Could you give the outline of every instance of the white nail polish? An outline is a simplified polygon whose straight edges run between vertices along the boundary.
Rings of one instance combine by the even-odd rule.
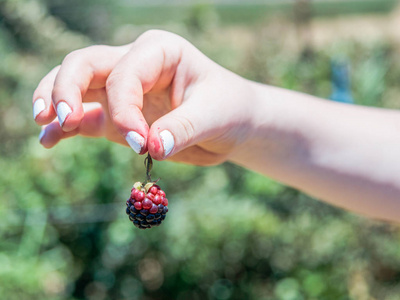
[[[159,133],[163,144],[164,150],[164,155],[165,157],[169,155],[173,149],[174,147],[174,138],[170,131],[166,130],[163,131]]]
[[[39,137],[39,141],[40,143],[45,134],[45,128],[42,128],[41,132],[40,133],[38,139]]]
[[[141,135],[134,131],[129,131],[125,138],[128,143],[133,150],[137,153],[139,154],[141,151],[144,145],[144,139]]]
[[[58,103],[57,108],[57,115],[61,126],[63,126],[64,123],[66,118],[72,111],[71,109],[66,102],[61,101],[61,102]]]
[[[36,118],[45,108],[45,103],[44,99],[40,98],[34,102],[33,109],[33,118],[36,119]]]

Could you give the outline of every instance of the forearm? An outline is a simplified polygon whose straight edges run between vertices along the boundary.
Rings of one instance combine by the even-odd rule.
[[[232,157],[232,161],[259,172],[332,204],[366,215],[393,221],[400,220],[400,113],[395,111],[347,105],[319,99],[311,96],[276,88],[251,83],[254,89],[254,118],[251,124],[253,134]]]

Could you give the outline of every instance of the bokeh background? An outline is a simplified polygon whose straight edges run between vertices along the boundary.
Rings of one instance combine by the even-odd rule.
[[[153,176],[161,178],[170,203],[170,211],[163,226],[143,232],[132,226],[125,215],[125,203],[133,183],[144,178],[143,158],[136,155],[128,148],[99,139],[76,138],[63,141],[53,149],[47,151],[38,144],[39,129],[32,120],[31,103],[32,93],[40,79],[70,51],[94,44],[118,45],[131,42],[147,29],[160,28],[180,34],[221,65],[249,79],[309,93],[337,101],[400,109],[400,2],[392,0],[339,1],[331,0],[264,1],[216,0],[212,1],[44,0],[0,0],[0,299],[179,299],[273,299],[292,300],[315,299],[400,299],[400,232],[398,227],[347,213],[264,177],[229,163],[214,167],[203,168],[167,162],[155,162]]]

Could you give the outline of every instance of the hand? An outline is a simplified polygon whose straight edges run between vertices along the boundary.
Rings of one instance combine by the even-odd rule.
[[[172,160],[201,165],[218,164],[228,159],[230,155],[249,135],[249,113],[250,86],[246,80],[226,70],[210,60],[183,38],[168,32],[153,30],[143,34],[133,43],[121,47],[101,46],[94,46],[75,51],[66,56],[63,62],[42,79],[34,94],[33,100],[35,121],[40,125],[45,125],[40,136],[41,143],[48,148],[52,147],[62,139],[74,136],[78,134],[90,137],[105,137],[111,141],[131,146],[138,154],[150,153],[153,158],[160,160],[168,158]]]

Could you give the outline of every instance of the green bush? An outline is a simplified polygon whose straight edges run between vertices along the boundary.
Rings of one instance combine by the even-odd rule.
[[[400,258],[399,233],[397,227],[356,216],[325,204],[262,176],[228,163],[214,167],[201,168],[168,162],[155,162],[153,175],[160,178],[170,202],[170,211],[164,225],[153,230],[139,231],[129,224],[125,214],[125,201],[133,183],[144,178],[143,158],[135,156],[130,149],[99,139],[76,138],[63,141],[54,149],[46,150],[39,145],[36,136],[39,130],[31,119],[31,95],[39,79],[68,52],[101,40],[112,42],[118,29],[109,24],[105,33],[92,32],[95,16],[84,14],[87,18],[71,29],[71,22],[81,22],[78,14],[69,19],[66,13],[55,8],[67,6],[61,1],[21,1],[2,0],[0,4],[0,53],[3,59],[0,65],[1,137],[0,156],[0,294],[5,299],[280,299],[399,299]],[[216,61],[248,78],[326,97],[330,95],[330,61],[335,53],[313,50],[310,59],[291,49],[285,48],[279,39],[268,39],[278,34],[267,23],[218,28],[218,12],[211,7],[194,7],[179,24],[166,25],[185,36]],[[365,45],[348,42],[344,52],[351,64],[354,97],[359,104],[394,107],[384,96],[395,92],[400,72],[393,44]],[[257,44],[249,48],[243,47],[240,39],[227,45],[221,35],[225,30],[257,40]],[[110,6],[109,21],[117,18],[121,7]],[[76,13],[88,5],[74,0],[75,5],[68,8]],[[126,27],[132,34],[143,29]],[[288,20],[284,18],[278,21],[286,25]]]

